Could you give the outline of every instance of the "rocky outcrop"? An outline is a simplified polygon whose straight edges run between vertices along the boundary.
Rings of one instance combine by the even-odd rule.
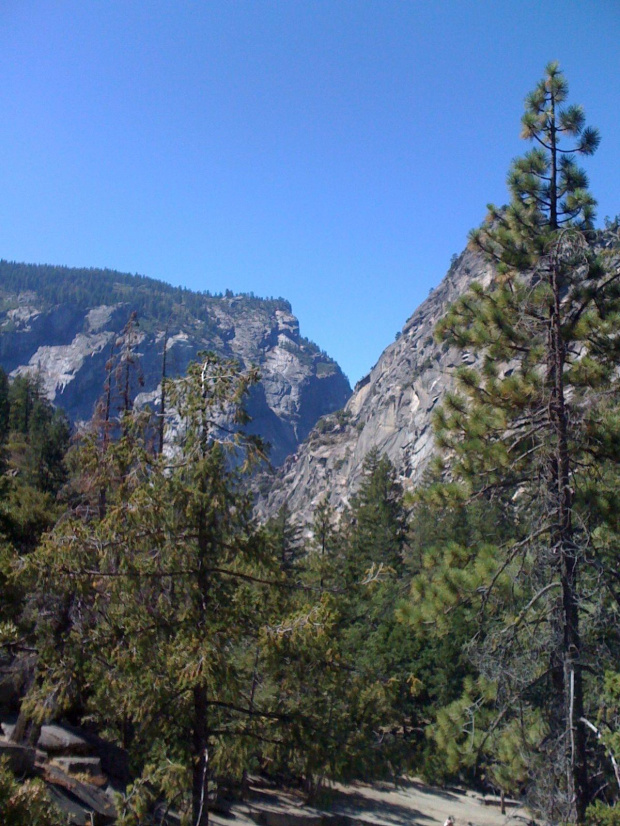
[[[134,347],[139,367],[134,376],[137,403],[155,403],[159,397],[164,340],[167,348],[167,371],[170,376],[181,374],[200,350],[212,350],[220,355],[237,359],[243,366],[258,365],[262,382],[253,390],[248,405],[253,429],[272,445],[271,460],[277,465],[300,444],[320,417],[343,407],[350,395],[349,383],[336,363],[311,342],[300,336],[299,323],[284,299],[261,300],[252,296],[211,296],[180,291],[155,281],[101,271],[74,271],[58,268],[29,267],[0,262],[0,365],[13,376],[27,373],[40,375],[45,394],[56,405],[62,406],[73,421],[89,420],[104,388],[107,364],[132,311],[137,310],[139,326],[134,334]],[[41,289],[36,288],[36,275],[40,271]]]
[[[445,392],[453,386],[453,373],[457,365],[474,361],[473,355],[438,345],[433,338],[434,328],[448,307],[475,280],[488,284],[492,277],[491,267],[480,257],[467,249],[452,265],[445,278],[408,320],[396,341],[387,347],[369,374],[357,384],[344,410],[321,419],[296,453],[290,456],[269,484],[265,483],[258,508],[262,516],[274,515],[285,502],[300,521],[308,521],[317,503],[325,496],[337,510],[346,505],[359,484],[364,459],[370,448],[377,448],[393,462],[405,487],[411,487],[419,481],[433,453],[432,412]]]
[[[493,269],[483,256],[466,249],[452,264],[444,279],[406,322],[396,341],[387,347],[369,374],[357,384],[344,410],[325,417],[319,421],[304,443],[269,480],[262,479],[258,510],[262,518],[274,515],[285,502],[298,521],[307,525],[318,502],[325,496],[337,510],[346,506],[359,485],[365,456],[373,447],[388,456],[394,465],[405,489],[415,487],[420,481],[434,451],[432,414],[444,395],[454,387],[456,367],[464,364],[475,365],[481,356],[437,343],[433,337],[435,327],[448,308],[475,280],[487,287],[493,279]],[[616,219],[595,235],[595,246],[604,256],[611,271],[617,270],[620,260],[619,223]]]
[[[124,789],[129,779],[127,754],[121,749],[91,733],[75,729],[65,724],[44,725],[35,748],[10,742],[13,724],[2,723],[0,738],[0,756],[8,760],[9,767],[20,780],[36,777],[45,783],[49,797],[70,825],[80,826],[113,824],[118,818],[114,803],[114,793]]]

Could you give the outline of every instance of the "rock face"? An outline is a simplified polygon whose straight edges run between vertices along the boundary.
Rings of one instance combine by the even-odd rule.
[[[372,448],[376,448],[393,462],[405,490],[418,485],[435,449],[431,414],[446,392],[454,388],[454,375],[457,367],[464,364],[475,365],[480,356],[439,344],[432,339],[435,326],[451,304],[475,281],[486,287],[491,283],[494,273],[492,267],[481,255],[466,249],[452,264],[444,279],[407,321],[396,341],[387,347],[370,373],[356,385],[352,396],[344,409],[319,421],[302,446],[291,456],[270,480],[263,480],[257,508],[262,517],[274,516],[285,502],[298,522],[308,524],[319,501],[325,497],[337,510],[346,506],[359,486],[364,458]],[[613,272],[620,264],[619,218],[597,233],[595,245]]]
[[[364,457],[375,446],[393,462],[405,487],[411,487],[419,481],[433,451],[432,411],[445,392],[453,386],[453,371],[458,364],[474,362],[473,355],[438,345],[433,338],[433,329],[448,307],[475,279],[485,284],[491,281],[492,269],[481,257],[467,250],[453,264],[444,279],[407,321],[398,339],[385,350],[368,376],[359,382],[344,410],[320,420],[298,451],[287,459],[258,503],[259,513],[263,516],[274,515],[285,502],[299,520],[307,522],[318,502],[325,496],[337,510],[346,505],[359,484]]]
[[[90,420],[106,380],[106,363],[120,344],[120,335],[132,312],[137,311],[138,325],[134,334],[134,349],[139,368],[133,371],[137,403],[157,402],[162,371],[162,352],[166,340],[168,376],[180,375],[200,350],[211,350],[223,356],[236,359],[244,366],[259,365],[262,382],[254,388],[248,403],[253,429],[272,445],[271,460],[277,465],[298,446],[321,416],[342,408],[351,394],[349,383],[336,363],[311,342],[301,337],[298,322],[284,299],[265,300],[243,295],[218,297],[177,289],[153,280],[106,271],[27,266],[0,262],[0,364],[10,375],[39,374],[47,397],[55,404],[62,407],[73,421]]]

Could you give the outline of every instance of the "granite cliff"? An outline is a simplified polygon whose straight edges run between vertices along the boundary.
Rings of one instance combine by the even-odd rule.
[[[0,366],[12,375],[39,373],[46,395],[54,404],[63,407],[73,421],[89,420],[103,389],[108,359],[132,312],[136,312],[138,324],[134,334],[140,381],[136,383],[137,403],[157,402],[162,369],[162,351],[166,340],[168,376],[181,374],[200,350],[211,350],[225,357],[236,358],[243,366],[258,365],[262,379],[249,398],[248,409],[252,418],[252,430],[270,442],[272,463],[279,464],[298,446],[321,416],[342,408],[350,395],[349,383],[336,363],[315,345],[300,335],[299,322],[284,299],[260,299],[250,295],[214,296],[173,287],[151,279],[101,270],[86,270],[14,264],[0,261]]]
[[[373,447],[387,455],[393,463],[405,488],[412,487],[420,480],[433,452],[432,411],[445,392],[453,386],[453,371],[458,364],[474,362],[474,355],[436,344],[433,335],[434,327],[448,307],[475,280],[489,284],[493,274],[490,265],[480,256],[466,249],[453,263],[444,279],[406,322],[396,341],[388,346],[368,375],[359,382],[344,409],[321,419],[298,450],[289,457],[271,480],[264,480],[258,507],[261,516],[274,515],[285,502],[299,520],[307,522],[318,502],[325,496],[337,510],[349,502],[359,483],[365,456]]]
[[[321,419],[300,447],[269,480],[263,479],[258,505],[260,516],[274,515],[285,502],[299,522],[308,523],[318,502],[325,497],[338,510],[346,506],[359,485],[365,456],[373,447],[388,456],[394,465],[405,489],[415,487],[420,481],[434,450],[432,411],[447,391],[453,389],[455,368],[463,364],[475,364],[479,357],[473,353],[438,344],[433,337],[435,326],[447,309],[476,280],[484,286],[491,284],[494,274],[493,268],[482,255],[467,249],[459,256],[455,257],[445,277],[407,321],[395,342],[388,346],[368,375],[359,382],[344,409]],[[618,233],[618,218],[597,233],[597,246],[611,254],[614,267],[620,259],[620,239]]]

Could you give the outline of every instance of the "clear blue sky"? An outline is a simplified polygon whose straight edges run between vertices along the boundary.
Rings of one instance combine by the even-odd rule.
[[[353,383],[368,371],[414,309],[443,277],[452,254],[463,248],[468,230],[483,218],[487,201],[505,202],[505,173],[511,159],[526,147],[518,138],[522,102],[550,59],[560,60],[571,85],[571,100],[585,105],[588,121],[603,132],[602,148],[587,164],[600,218],[620,212],[620,2],[613,0],[188,0],[0,0],[0,257],[27,262],[115,268],[198,289],[246,291],[289,298],[304,333],[337,359]]]

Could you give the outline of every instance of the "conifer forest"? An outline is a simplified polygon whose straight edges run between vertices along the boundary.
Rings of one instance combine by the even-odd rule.
[[[433,409],[434,453],[421,484],[409,485],[385,454],[370,446],[354,496],[337,509],[326,491],[314,501],[309,522],[285,504],[266,519],[258,517],[254,502],[269,462],[269,446],[249,429],[246,405],[260,371],[203,351],[182,376],[169,378],[163,357],[160,394],[147,405],[133,404],[141,366],[135,330],[149,301],[164,322],[182,299],[179,290],[144,291],[100,378],[101,396],[90,424],[77,428],[45,396],[40,376],[0,372],[0,664],[20,688],[9,740],[14,747],[35,747],[43,726],[58,720],[102,739],[125,756],[123,783],[115,790],[113,822],[125,826],[171,823],[205,826],[226,801],[243,800],[253,779],[298,792],[309,802],[325,801],[334,783],[416,777],[437,787],[454,785],[520,801],[537,824],[620,824],[620,300],[620,245],[617,220],[597,229],[594,200],[583,168],[601,140],[580,106],[570,101],[567,80],[554,62],[525,100],[520,132],[528,149],[508,170],[508,203],[489,207],[485,221],[470,233],[469,248],[493,269],[491,284],[472,283],[435,326],[433,346],[474,354],[454,369],[453,384]],[[5,760],[0,763],[0,806],[6,824],[49,826],[68,822],[38,777],[25,778]],[[15,268],[3,288],[40,289],[52,305],[69,299],[56,288],[54,271],[38,286]],[[72,288],[83,303],[91,299],[87,270]],[[276,309],[291,311],[285,299],[273,300]]]

